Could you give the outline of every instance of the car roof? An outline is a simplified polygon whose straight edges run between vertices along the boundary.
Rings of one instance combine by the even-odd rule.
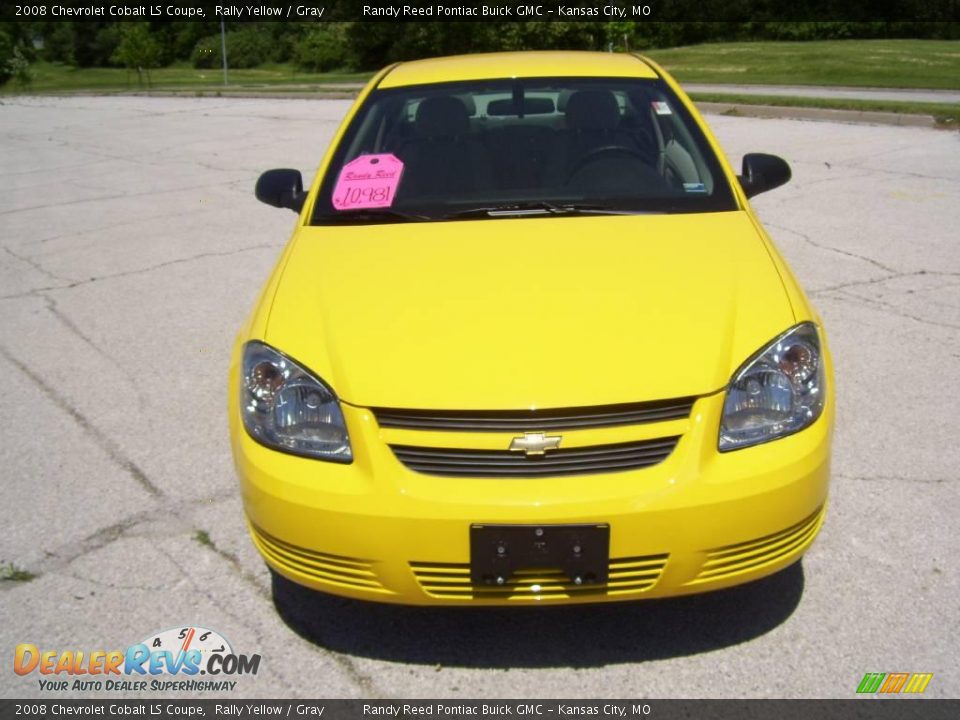
[[[655,79],[659,75],[640,58],[631,54],[575,51],[528,51],[463,55],[433,58],[400,63],[379,82],[378,88],[389,88],[414,85],[487,79],[531,77],[634,77]]]

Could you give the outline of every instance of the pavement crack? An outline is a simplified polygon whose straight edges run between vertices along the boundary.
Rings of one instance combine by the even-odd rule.
[[[78,542],[71,542],[55,549],[45,551],[45,559],[40,562],[37,567],[37,577],[60,574],[66,568],[77,560],[89,554],[100,550],[125,536],[128,531],[142,522],[150,519],[150,511],[146,511],[116,523],[102,528]],[[0,591],[12,589],[13,583],[2,583],[0,587]]]
[[[769,228],[773,228],[793,234],[816,248],[835,253],[867,263],[885,272],[895,275],[901,272],[869,257],[814,241],[809,235],[794,229],[767,222],[764,224]]]
[[[901,273],[868,280],[851,282],[810,291],[808,294],[812,297],[828,294],[837,291],[855,287],[865,286],[883,283],[900,278],[914,276],[922,273],[911,272],[906,273]]]
[[[4,346],[0,346],[0,354],[24,374],[51,402],[73,419],[76,424],[100,447],[115,464],[123,470],[149,494],[155,498],[163,497],[163,493],[149,478],[143,470],[130,458],[105,434],[85,417],[79,410]]]
[[[832,293],[826,296],[835,299],[862,305],[866,304],[878,310],[922,324],[945,329],[960,330],[960,325],[932,320],[903,311],[899,307],[887,302],[841,290]]]
[[[193,537],[201,546],[206,548],[225,561],[230,565],[237,576],[250,585],[265,599],[272,601],[272,595],[271,591],[263,587],[253,574],[244,569],[238,558],[234,554],[222,549],[202,530],[196,530]],[[383,694],[376,689],[372,679],[361,672],[351,658],[328,649],[320,647],[314,643],[307,643],[309,647],[328,657],[339,666],[365,696],[382,698]],[[208,595],[208,599],[219,607],[219,604]],[[192,580],[188,578],[188,582],[192,584]],[[177,563],[171,558],[171,562]]]
[[[866,178],[870,177],[869,173],[847,175],[839,173],[830,176],[795,184],[793,188],[794,193],[798,194],[811,187],[827,183],[841,181],[848,181]],[[844,168],[834,168],[839,170]]]
[[[69,289],[73,285],[64,285],[60,286],[47,286],[10,294],[0,296],[0,300],[9,300],[42,297],[40,293],[59,289]]]
[[[169,587],[165,584],[150,585],[118,583],[113,583],[107,582],[73,572],[62,572],[57,575],[71,578],[78,581],[94,585],[98,587],[117,590],[133,590],[145,592],[163,592]]]
[[[198,190],[214,187],[223,187],[223,181],[215,183],[210,183],[160,190],[145,190],[141,192],[127,193],[119,193],[111,195],[101,195],[68,201],[63,201],[0,211],[0,216],[74,205],[99,202],[104,202],[112,200],[122,200],[146,196],[154,196]]]
[[[870,482],[898,482],[928,484],[942,484],[955,482],[960,479],[960,475],[953,477],[929,477],[925,478],[907,477],[895,475],[860,475],[834,474],[834,478],[842,480],[848,480]]]
[[[281,245],[277,243],[263,243],[233,250],[218,252],[209,252],[162,262],[146,267],[75,281],[65,285],[41,287],[18,293],[0,296],[0,300],[21,299],[27,297],[44,297],[41,293],[60,290],[69,290],[102,281],[148,273],[160,269],[175,265],[187,263],[208,258],[215,258],[226,257],[251,251],[275,248],[279,249]]]
[[[253,587],[263,598],[267,599],[271,598],[270,590],[261,584],[253,573],[245,569],[236,555],[219,547],[216,543],[209,538],[205,531],[196,530],[194,534],[194,539],[201,545],[209,550],[228,563],[239,577]],[[202,539],[199,538],[202,532]]]
[[[275,244],[265,243],[222,252],[208,252],[158,263],[144,268],[140,268],[107,275],[92,277],[86,280],[76,282],[69,285],[53,289],[70,289],[102,281],[148,273],[160,269],[175,265],[189,263],[200,259],[225,257],[257,250],[279,247]]]
[[[60,310],[56,300],[49,295],[39,292],[35,293],[43,299],[49,312],[69,331],[87,345],[102,358],[118,370],[121,375],[136,395],[138,407],[143,411],[146,406],[146,399],[142,392],[140,385],[129,371],[117,362],[114,356],[102,349],[88,336],[66,315]]]
[[[160,554],[167,558],[187,584],[191,586],[198,594],[203,596],[216,608],[226,616],[231,618],[242,627],[246,627],[250,632],[256,645],[263,645],[263,634],[255,627],[249,623],[245,617],[241,617],[225,605],[208,590],[206,585],[201,585],[196,582],[187,570],[177,559],[174,555],[164,549],[159,549]],[[285,676],[274,670],[273,674],[285,684],[294,693],[296,689]]]
[[[149,224],[153,221],[168,218],[169,213],[162,213],[153,215],[140,216],[134,220],[126,220],[119,222],[100,225],[84,230],[72,230],[41,238],[27,241],[23,245],[39,245],[66,238],[73,240],[80,237],[93,234],[102,235],[104,231],[116,229],[121,227],[134,226],[141,227],[145,224]],[[204,213],[204,209],[197,210],[182,210],[178,211],[177,217],[181,219],[185,217]]]
[[[856,281],[814,290],[808,293],[811,296],[815,296],[849,288],[879,284],[903,278],[929,275],[943,277],[960,277],[960,273],[927,270],[923,269],[917,271],[901,272],[888,276],[860,281]]]
[[[78,282],[63,289],[67,289],[86,284],[112,279],[147,273],[170,266],[187,263],[203,259],[217,257],[226,257],[252,251],[280,247],[276,244],[263,243],[223,252],[207,252],[187,257],[162,262],[143,268],[90,278],[89,280]]]
[[[75,279],[61,276],[44,268],[41,264],[27,256],[19,254],[11,249],[6,245],[1,248],[12,257],[21,262],[28,265],[44,276],[56,281],[71,283]]]
[[[851,167],[868,171],[872,173],[878,173],[900,177],[910,177],[941,182],[960,183],[960,179],[948,176],[939,176],[901,170],[888,170],[880,168],[858,165],[851,165]]]

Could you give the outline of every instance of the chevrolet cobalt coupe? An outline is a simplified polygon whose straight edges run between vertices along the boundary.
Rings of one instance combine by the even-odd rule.
[[[829,356],[821,321],[753,213],[747,198],[787,182],[791,170],[780,157],[749,153],[735,175],[694,105],[668,74],[645,57],[598,53],[515,53],[452,57],[396,64],[378,73],[358,96],[307,191],[297,170],[268,170],[256,185],[258,199],[299,213],[293,235],[238,337],[230,368],[229,413],[233,451],[252,539],[273,572],[308,588],[360,599],[409,604],[492,604],[597,602],[678,595],[728,587],[776,572],[799,559],[821,528],[827,497],[834,397]]]

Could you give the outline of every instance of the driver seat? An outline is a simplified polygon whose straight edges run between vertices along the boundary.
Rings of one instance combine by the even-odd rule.
[[[646,192],[662,193],[664,181],[653,166],[643,160],[644,155],[634,134],[622,126],[620,110],[616,97],[609,90],[582,90],[569,95],[565,113],[569,133],[566,151],[566,184],[571,189],[592,195],[602,194],[619,195],[629,188],[644,188]],[[620,149],[624,153],[618,156],[615,152],[606,158],[599,155],[594,162],[583,160],[604,148]]]
[[[616,146],[631,148],[635,147],[631,134],[621,129],[621,118],[619,105],[613,93],[608,90],[581,90],[571,94],[566,104],[565,116],[568,132],[566,155],[568,173],[585,155],[604,147]]]

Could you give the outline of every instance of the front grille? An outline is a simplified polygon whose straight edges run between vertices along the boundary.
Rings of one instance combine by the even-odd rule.
[[[689,397],[671,400],[580,408],[532,410],[513,410],[469,411],[372,409],[380,427],[422,430],[442,430],[472,432],[496,432],[547,431],[570,429],[583,429],[642,424],[688,418],[696,398]]]
[[[257,546],[266,558],[276,565],[296,571],[315,580],[343,587],[376,592],[388,592],[379,581],[369,561],[322,553],[296,546],[280,540],[251,524],[252,536]]]
[[[746,542],[718,548],[708,552],[707,559],[700,572],[690,584],[713,581],[738,575],[775,562],[789,555],[809,541],[816,535],[822,523],[824,515],[824,506],[821,507],[806,519],[780,532]]]
[[[505,450],[475,450],[394,445],[390,446],[396,457],[409,469],[426,474],[447,476],[496,477],[526,477],[588,474],[632,470],[656,465],[669,456],[680,438],[679,436],[634,442],[552,450],[545,455],[528,457],[522,453]]]
[[[469,564],[411,562],[410,566],[420,587],[431,597],[450,599],[504,599],[520,601],[595,595],[618,596],[644,592],[652,588],[660,578],[667,561],[667,554],[638,557],[611,559],[608,565],[609,576],[607,584],[587,585],[574,585],[560,570],[538,569],[518,571],[503,585],[474,585],[471,581]]]

